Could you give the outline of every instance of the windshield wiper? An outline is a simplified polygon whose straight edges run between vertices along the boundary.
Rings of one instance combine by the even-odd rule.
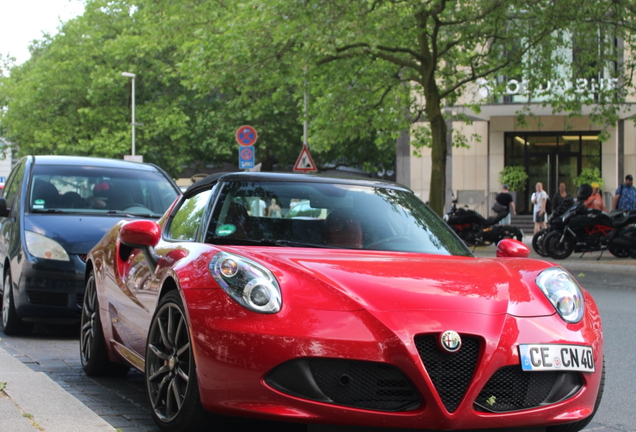
[[[69,212],[57,209],[53,209],[52,208],[48,209],[32,209],[32,212],[35,213],[42,213],[61,214],[68,214]]]
[[[108,210],[107,213],[109,215],[125,215],[131,217],[152,218],[158,218],[159,216],[147,213],[142,213],[128,212],[124,210]]]

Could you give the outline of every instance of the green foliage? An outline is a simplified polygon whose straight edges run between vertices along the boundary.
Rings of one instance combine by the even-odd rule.
[[[521,191],[525,190],[528,177],[527,173],[525,171],[524,167],[520,166],[506,166],[503,170],[499,172],[499,179],[502,185],[506,183],[511,191]]]
[[[573,182],[577,187],[583,184],[587,184],[598,183],[600,188],[602,188],[604,183],[601,173],[599,169],[595,167],[596,168],[584,168],[581,172],[579,176],[573,178]]]
[[[369,170],[394,165],[396,139],[403,131],[415,131],[412,142],[416,148],[431,146],[430,204],[439,214],[444,207],[447,118],[465,101],[472,101],[477,80],[489,81],[490,100],[506,93],[504,78],[523,81],[527,91],[560,112],[580,113],[585,105],[593,104],[591,121],[614,125],[621,102],[630,94],[636,58],[622,55],[613,42],[618,37],[633,53],[636,42],[633,32],[636,9],[631,3],[596,0],[524,0],[426,1],[232,0],[221,2],[194,0],[86,0],[86,13],[62,26],[60,34],[34,43],[32,59],[13,68],[9,59],[0,58],[0,106],[8,107],[0,113],[1,133],[16,146],[19,155],[30,153],[94,155],[119,158],[130,152],[130,79],[120,76],[123,71],[136,73],[136,120],[144,125],[137,128],[137,154],[177,175],[184,165],[204,166],[238,160],[234,131],[241,125],[250,124],[260,133],[255,156],[265,170],[290,168],[301,150],[304,120],[308,122],[312,156],[318,165],[354,164]],[[562,78],[601,76],[617,79],[618,87],[585,92],[564,82]],[[565,89],[548,95],[541,92],[548,80]],[[467,146],[469,137],[453,133],[454,146]],[[564,48],[576,48],[576,63],[566,54]],[[519,110],[520,122],[527,110]]]

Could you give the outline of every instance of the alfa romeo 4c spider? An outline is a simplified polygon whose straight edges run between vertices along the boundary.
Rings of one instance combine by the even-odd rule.
[[[408,188],[387,182],[306,175],[244,172],[213,175],[194,183],[159,220],[124,220],[116,224],[87,255],[80,347],[81,362],[87,375],[125,374],[132,366],[143,373],[153,419],[163,431],[218,430],[224,419],[243,417],[299,423],[446,430],[542,426],[553,432],[579,431],[590,422],[601,401],[604,378],[602,323],[594,300],[565,269],[548,262],[528,259],[529,249],[517,240],[504,239],[497,246],[497,258],[476,258],[447,225]]]

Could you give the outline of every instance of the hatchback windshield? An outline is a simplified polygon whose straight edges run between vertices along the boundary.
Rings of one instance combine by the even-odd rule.
[[[159,172],[125,169],[83,166],[51,165],[35,165],[31,184],[29,204],[31,212],[98,213],[118,213],[137,214],[160,217],[175,199],[178,193],[166,178]]]
[[[206,242],[220,244],[251,244],[301,246],[398,251],[470,256],[470,252],[440,218],[412,193],[397,189],[356,185],[312,183],[270,182],[233,182],[224,184],[212,216],[211,224]]]

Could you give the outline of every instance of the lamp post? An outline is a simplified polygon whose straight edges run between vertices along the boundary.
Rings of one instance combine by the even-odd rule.
[[[132,129],[132,156],[135,156],[135,80],[136,74],[128,72],[122,72],[121,76],[132,78],[132,99],[131,103],[132,107],[132,119],[131,123]]]

